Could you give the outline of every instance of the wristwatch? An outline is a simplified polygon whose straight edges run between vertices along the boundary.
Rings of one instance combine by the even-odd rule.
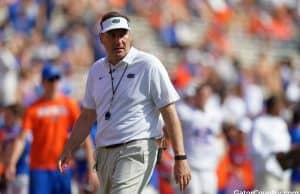
[[[177,160],[186,160],[187,158],[187,156],[185,155],[175,155],[174,159]]]

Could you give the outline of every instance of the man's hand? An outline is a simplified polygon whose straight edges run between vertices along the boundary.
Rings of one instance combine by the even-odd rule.
[[[70,162],[72,158],[72,154],[71,151],[67,150],[66,151],[64,150],[59,159],[58,164],[58,168],[59,172],[63,173],[64,169],[66,169],[69,165]]]
[[[100,182],[98,178],[97,173],[95,170],[89,170],[88,173],[88,184],[91,188],[91,191],[96,192],[100,185]]]
[[[189,166],[187,162],[187,160],[175,160],[174,171],[174,175],[176,183],[179,184],[180,190],[183,191],[186,187],[191,179],[191,172]]]
[[[9,181],[13,181],[15,179],[16,171],[16,165],[12,164],[9,164],[6,169],[5,172],[5,178]]]

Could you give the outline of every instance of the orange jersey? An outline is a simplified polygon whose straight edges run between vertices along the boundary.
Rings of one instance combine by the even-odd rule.
[[[4,129],[0,129],[0,177],[4,172],[4,157],[3,159],[4,154],[3,147],[2,148],[3,144],[3,141],[5,136],[5,132]]]
[[[222,190],[226,189],[227,185],[228,185],[231,167],[230,159],[229,154],[226,154],[222,156],[218,164],[217,170],[218,184],[218,190]]]
[[[58,159],[62,151],[68,137],[68,132],[72,127],[72,126],[79,115],[80,109],[78,103],[68,97],[60,95],[54,99],[47,99],[41,98],[34,103],[26,110],[23,122],[22,130],[32,132],[33,140],[31,148],[30,157],[30,169],[45,169],[49,170],[56,169]]]
[[[248,151],[246,146],[244,145],[231,145],[229,152],[231,159],[232,170],[235,172],[239,173],[245,189],[249,190],[253,189],[254,183],[254,177],[252,163],[248,154]]]

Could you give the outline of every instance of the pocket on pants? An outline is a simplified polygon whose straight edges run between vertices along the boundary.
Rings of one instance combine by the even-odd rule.
[[[145,151],[140,150],[136,149],[128,149],[125,154],[124,152],[121,157],[118,159],[116,167],[114,171],[113,176],[114,181],[118,182],[119,183],[126,181],[133,182],[139,182],[140,177],[144,174],[146,170],[145,157]]]
[[[128,155],[124,155],[129,159],[132,160],[132,161],[142,165],[146,164],[145,163],[145,151],[144,151],[140,149],[130,149],[127,151],[129,151]]]

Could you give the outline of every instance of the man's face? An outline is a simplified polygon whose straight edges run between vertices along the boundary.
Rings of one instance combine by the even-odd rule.
[[[273,111],[275,115],[280,115],[281,112],[284,107],[284,106],[283,102],[280,101],[276,103],[273,108]]]
[[[106,50],[108,57],[110,63],[115,64],[118,62],[127,55],[131,46],[131,36],[129,31],[125,29],[117,29],[102,33],[100,35],[100,39]]]
[[[45,93],[49,94],[56,93],[54,92],[58,91],[59,82],[60,78],[58,77],[54,77],[50,79],[44,79],[43,82],[42,80],[43,86]]]
[[[204,86],[196,92],[195,101],[196,105],[198,108],[203,109],[209,98],[212,94],[212,89],[208,86]]]
[[[5,110],[4,108],[3,115],[4,121],[4,125],[7,127],[12,127],[14,124],[15,119],[16,121],[16,116],[14,115],[12,111],[7,108]]]

